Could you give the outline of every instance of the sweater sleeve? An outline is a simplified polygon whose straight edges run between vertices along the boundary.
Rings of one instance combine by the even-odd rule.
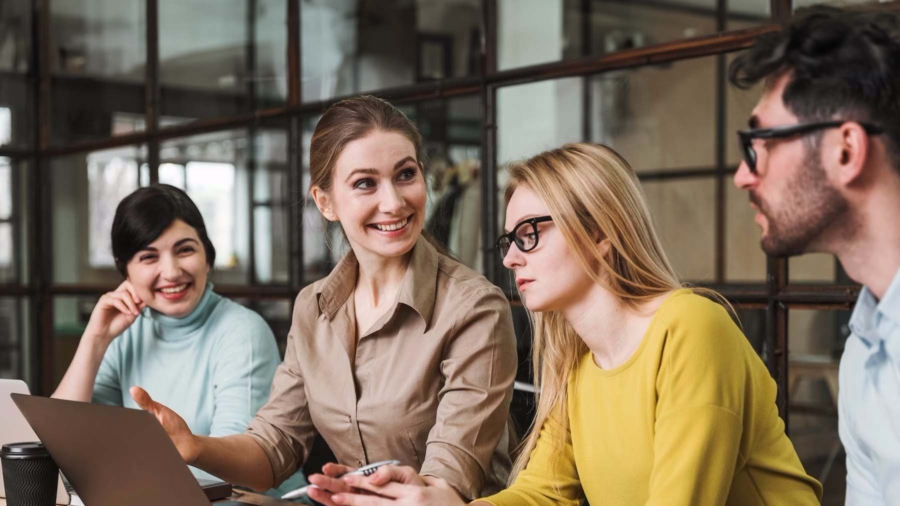
[[[211,370],[214,387],[214,412],[209,435],[215,437],[243,433],[249,423],[256,413],[267,401],[274,374],[279,362],[279,356],[274,336],[266,323],[256,313],[242,314],[239,320],[228,322],[227,327],[220,337]]]
[[[93,403],[120,407],[123,406],[123,402],[120,371],[120,357],[121,347],[127,338],[129,330],[125,330],[127,331],[111,342],[105,353],[95,378],[91,400]]]
[[[529,460],[527,467],[519,474],[511,487],[494,495],[481,500],[496,506],[517,506],[521,505],[536,506],[574,506],[582,504],[585,498],[576,468],[570,430],[561,436],[562,426],[551,417],[542,426],[539,438]]]
[[[652,471],[650,476],[648,505],[685,506],[697,504],[712,506],[726,504],[736,467],[742,465],[744,458],[740,453],[743,425],[744,400],[751,381],[747,359],[758,359],[723,307],[707,301],[671,312],[663,321],[667,326],[666,344],[657,378],[657,392],[658,396]]]

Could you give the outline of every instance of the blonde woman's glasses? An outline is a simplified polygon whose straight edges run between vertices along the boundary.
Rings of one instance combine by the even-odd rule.
[[[501,235],[496,242],[496,246],[502,258],[505,258],[513,242],[521,252],[526,252],[533,250],[538,245],[539,233],[538,224],[554,220],[551,216],[543,216],[524,220],[516,225],[511,232]]]

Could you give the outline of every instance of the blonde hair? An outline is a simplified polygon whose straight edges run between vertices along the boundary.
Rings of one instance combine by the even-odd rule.
[[[581,265],[591,278],[627,305],[635,308],[646,302],[683,286],[665,254],[637,177],[627,162],[613,150],[603,145],[588,143],[573,143],[539,154],[528,160],[510,164],[506,198],[507,203],[519,186],[526,186],[536,193],[547,206],[556,226]],[[544,424],[552,419],[561,436],[568,431],[567,402],[567,384],[579,361],[588,351],[588,347],[559,312],[530,313],[533,325],[532,362],[536,387],[537,412],[529,434],[520,447],[510,478],[510,482],[526,467]],[[597,246],[598,237],[608,239],[610,247],[605,256]],[[562,436],[552,443],[561,449],[564,441]]]

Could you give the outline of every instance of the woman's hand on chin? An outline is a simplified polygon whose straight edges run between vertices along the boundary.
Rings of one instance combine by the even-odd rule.
[[[352,488],[368,492],[367,494],[344,493],[337,494],[331,498],[336,505],[363,506],[398,506],[462,506],[466,504],[456,491],[443,479],[419,475],[411,467],[385,466],[369,477],[355,475],[342,477],[342,481]]]
[[[139,296],[130,281],[126,280],[115,290],[104,294],[95,305],[84,333],[85,338],[98,340],[105,347],[114,339],[123,333],[136,320],[140,313],[147,305]]]

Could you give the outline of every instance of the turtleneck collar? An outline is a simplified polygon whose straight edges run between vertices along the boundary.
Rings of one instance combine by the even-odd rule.
[[[183,339],[189,336],[195,331],[204,326],[221,297],[214,293],[212,284],[207,282],[204,293],[196,307],[187,316],[180,318],[170,317],[150,308],[147,308],[147,316],[157,324],[159,330],[158,337],[165,341],[175,341]]]

